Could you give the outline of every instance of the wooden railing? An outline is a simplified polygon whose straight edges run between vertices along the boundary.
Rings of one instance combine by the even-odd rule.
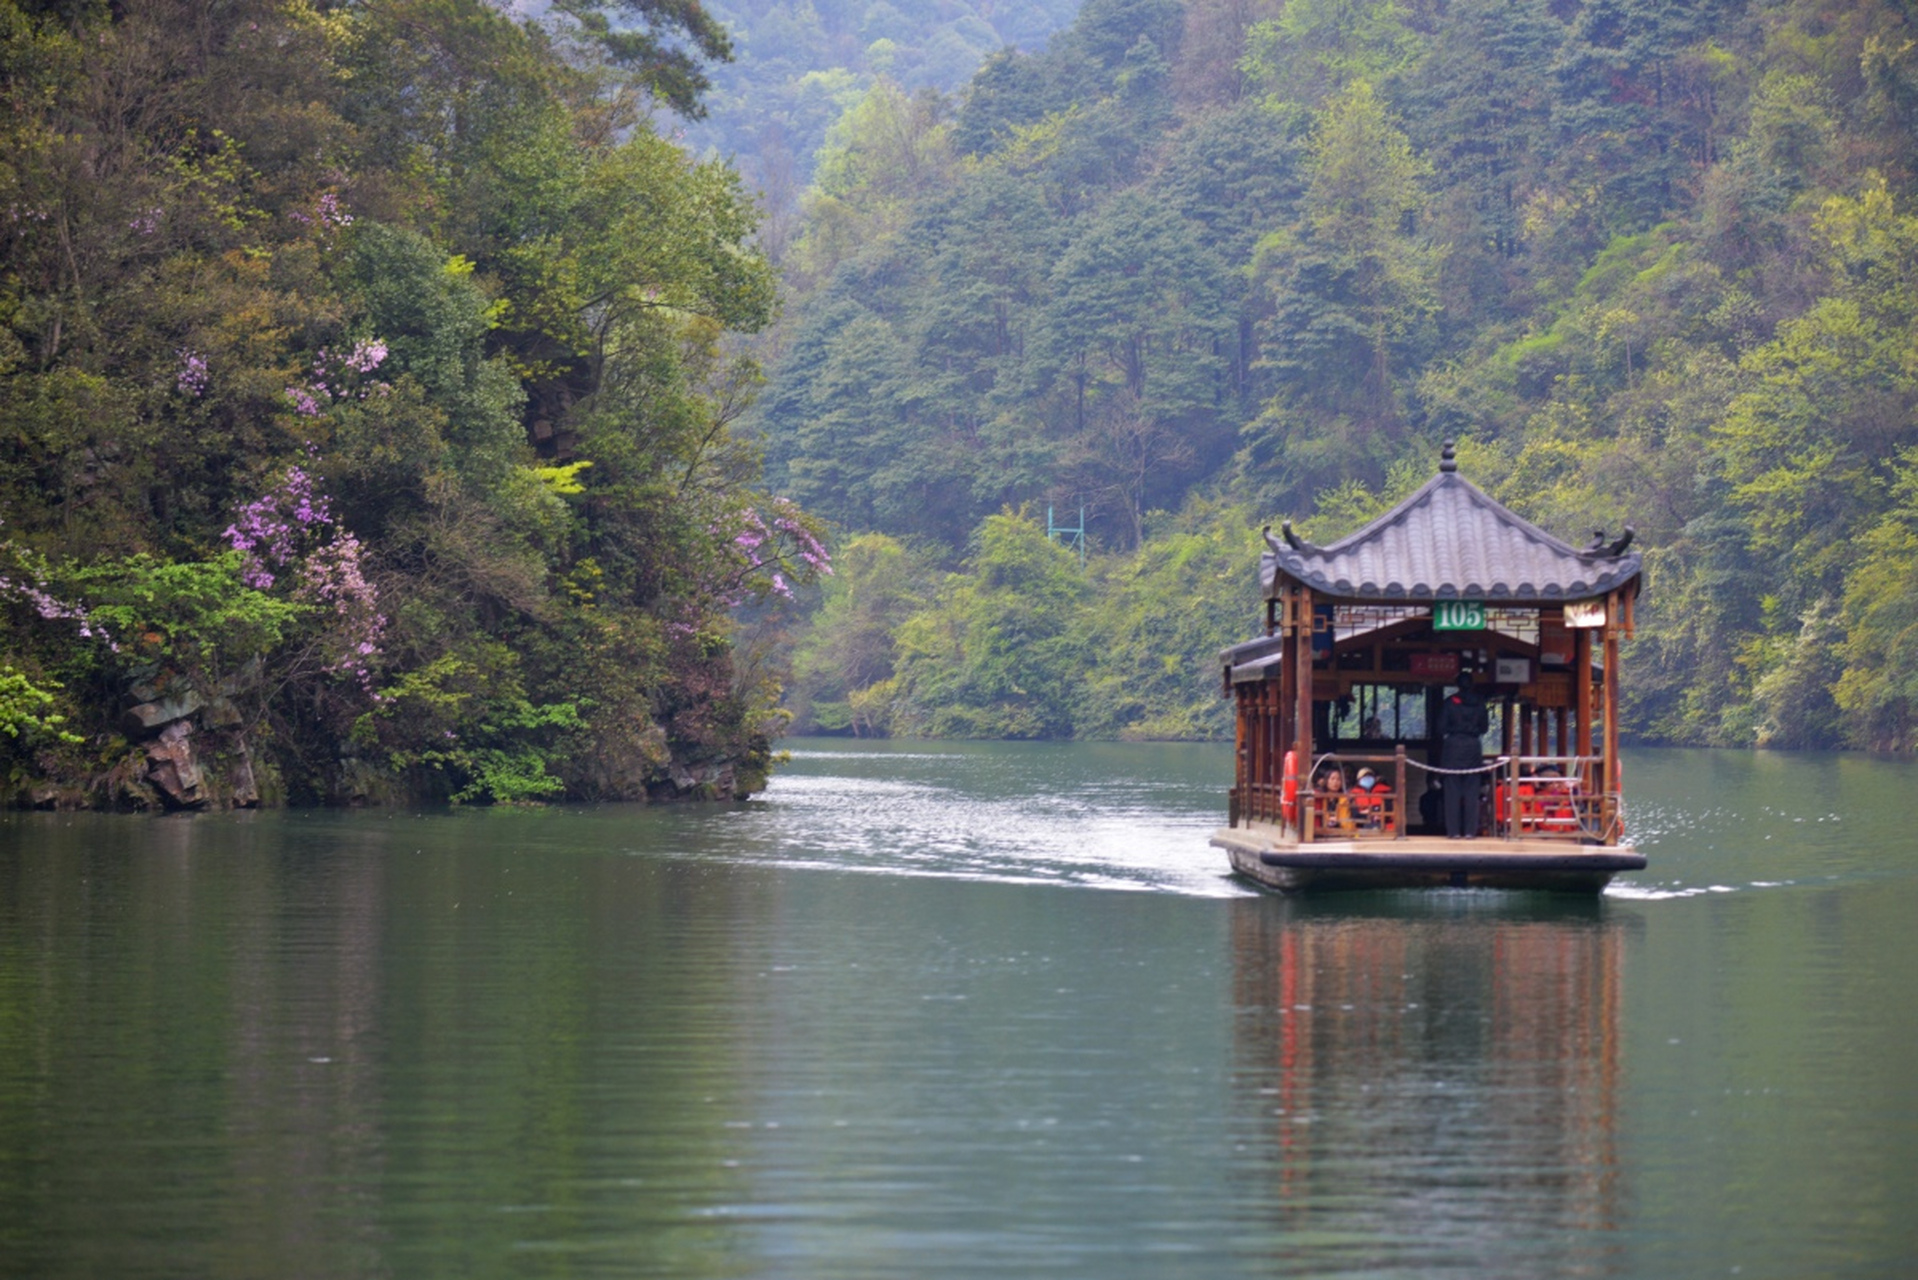
[[[1600,756],[1514,756],[1506,760],[1504,769],[1495,776],[1492,807],[1495,833],[1507,838],[1552,839],[1583,843],[1615,844],[1621,833],[1621,792],[1603,787],[1604,761]]]
[[[1393,753],[1332,753],[1310,762],[1312,768],[1297,780],[1295,812],[1289,819],[1284,810],[1284,783],[1245,782],[1229,793],[1229,823],[1264,822],[1300,829],[1302,839],[1403,839],[1405,824],[1404,800],[1408,761],[1401,745]],[[1311,783],[1330,766],[1352,773],[1368,764],[1390,781],[1390,789],[1371,793],[1351,790],[1336,794],[1316,790]]]
[[[1417,819],[1416,798],[1408,796],[1408,777],[1423,777],[1424,770],[1407,759],[1402,745],[1393,753],[1334,753],[1314,759],[1312,774],[1297,781],[1295,815],[1284,814],[1284,783],[1247,782],[1229,792],[1229,823],[1263,822],[1299,830],[1300,840],[1388,840],[1405,838],[1408,814]],[[1621,832],[1621,799],[1619,791],[1595,789],[1593,782],[1602,777],[1603,759],[1597,756],[1527,756],[1505,759],[1502,768],[1487,775],[1492,812],[1491,835],[1506,839],[1540,839],[1579,843],[1616,844]],[[1368,793],[1355,789],[1334,793],[1318,790],[1310,784],[1330,766],[1352,774],[1360,766],[1371,766],[1390,779],[1390,789]],[[1549,766],[1561,771],[1556,779],[1539,771]]]

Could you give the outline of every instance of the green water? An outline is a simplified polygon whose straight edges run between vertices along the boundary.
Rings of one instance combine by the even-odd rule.
[[[180,820],[22,814],[0,819],[0,1275],[45,1277],[1870,1276],[1918,1275],[1918,786],[1913,765],[1839,757],[1643,751],[1628,757],[1633,829],[1652,866],[1594,902],[1458,891],[1291,902],[1247,892],[1204,841],[1222,808],[1229,753],[1207,746],[802,743],[766,798],[735,808],[220,815]]]

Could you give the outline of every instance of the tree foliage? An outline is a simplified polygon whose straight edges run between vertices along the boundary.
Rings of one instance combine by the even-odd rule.
[[[733,608],[789,595],[826,567],[811,519],[759,489],[757,453],[732,427],[755,391],[758,370],[727,344],[772,317],[775,276],[754,241],[755,206],[727,164],[694,159],[648,123],[652,100],[695,112],[702,62],[727,55],[726,35],[698,5],[649,0],[558,5],[543,23],[517,22],[481,0],[393,0],[326,8],[248,0],[219,9],[164,1],[58,12],[0,3],[8,111],[0,154],[0,507],[6,518],[6,713],[15,779],[48,778],[69,799],[152,804],[140,781],[145,732],[183,716],[250,762],[263,791],[302,799],[614,797],[750,790],[764,778],[777,689],[733,664]]]
[[[1344,533],[1428,475],[1441,438],[1462,437],[1466,472],[1520,512],[1569,539],[1634,522],[1650,568],[1625,703],[1628,732],[1657,741],[1918,749],[1911,689],[1911,472],[1918,408],[1911,353],[1918,344],[1918,31],[1903,6],[1599,1],[1463,0],[1437,7],[1368,0],[1230,4],[1189,0],[1177,25],[1158,3],[1089,4],[1044,53],[1001,52],[945,110],[956,160],[887,212],[888,233],[856,244],[790,299],[760,417],[773,478],[852,532],[906,536],[962,577],[909,623],[916,689],[961,689],[980,528],[1027,503],[1089,513],[1093,550],[1083,598],[1144,632],[1106,635],[1105,647],[1188,650],[1174,602],[1199,583],[1149,569],[1226,509],[1246,528],[1283,518]],[[1065,699],[1072,732],[1105,735],[1176,723],[1211,732],[1164,698],[1108,715],[1082,694],[1100,680],[1081,647]],[[915,726],[970,733],[995,720],[982,712]],[[1105,702],[1149,685],[1136,665]]]

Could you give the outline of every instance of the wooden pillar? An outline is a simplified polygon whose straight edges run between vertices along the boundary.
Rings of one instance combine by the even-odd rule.
[[[1311,785],[1313,746],[1312,734],[1313,672],[1313,600],[1311,590],[1301,585],[1295,588],[1293,629],[1295,650],[1299,655],[1293,747],[1297,753],[1301,795],[1300,824],[1303,839],[1309,839],[1312,828],[1310,808],[1302,802]]]
[[[1235,708],[1235,761],[1236,793],[1228,825],[1237,825],[1240,817],[1253,812],[1251,787],[1254,777],[1251,768],[1253,710],[1250,703],[1251,689],[1244,684],[1233,688]]]
[[[1412,806],[1411,798],[1407,795],[1407,753],[1403,741],[1396,741],[1395,746],[1395,776],[1394,780],[1395,794],[1398,810],[1394,839],[1405,840]]]
[[[1246,807],[1249,816],[1256,819],[1263,815],[1263,802],[1261,788],[1265,781],[1263,742],[1266,732],[1265,681],[1248,686],[1246,691],[1248,711],[1247,737],[1248,801]]]
[[[1291,741],[1290,716],[1292,696],[1298,677],[1298,658],[1288,626],[1291,587],[1287,586],[1281,589],[1275,619],[1281,641],[1281,677],[1272,691],[1272,715],[1271,746],[1275,786],[1282,786],[1282,761]],[[1275,804],[1272,821],[1279,822],[1282,817],[1279,807]]]
[[[1591,629],[1581,627],[1574,631],[1573,692],[1575,723],[1574,754],[1583,757],[1592,755],[1592,666],[1593,650]],[[1589,766],[1582,762],[1577,766],[1582,788],[1589,793],[1596,781]]]
[[[1235,692],[1239,702],[1244,733],[1240,746],[1239,768],[1242,775],[1242,785],[1245,789],[1241,808],[1247,816],[1256,816],[1256,794],[1253,789],[1258,781],[1257,766],[1257,743],[1258,727],[1257,684],[1240,685]]]
[[[1619,656],[1619,628],[1615,625],[1620,605],[1618,592],[1612,592],[1608,600],[1606,625],[1603,632],[1603,699],[1604,789],[1608,792],[1617,791]]]
[[[1265,696],[1267,708],[1264,750],[1266,762],[1266,778],[1268,785],[1268,820],[1277,822],[1279,813],[1278,802],[1279,789],[1282,785],[1282,761],[1283,745],[1282,722],[1284,675],[1281,680],[1268,685]],[[1289,662],[1290,658],[1282,658],[1282,662]]]

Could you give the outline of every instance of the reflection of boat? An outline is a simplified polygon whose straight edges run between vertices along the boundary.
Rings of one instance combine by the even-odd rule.
[[[1618,1154],[1625,954],[1638,921],[1593,898],[1397,894],[1326,903],[1248,899],[1234,905],[1231,926],[1235,1026],[1232,1074],[1235,1108],[1259,1158],[1247,1167],[1269,1183],[1267,1227],[1297,1271],[1409,1274],[1451,1270],[1441,1262],[1469,1259],[1473,1274],[1601,1274],[1627,1203]]]
[[[1237,702],[1237,771],[1228,824],[1212,837],[1239,874],[1277,890],[1447,886],[1598,892],[1617,872],[1642,868],[1646,859],[1623,843],[1617,712],[1620,637],[1630,635],[1642,561],[1626,536],[1577,550],[1510,512],[1460,476],[1448,441],[1439,474],[1396,508],[1351,536],[1322,549],[1303,542],[1287,526],[1261,559],[1266,633],[1221,653],[1226,691]]]

